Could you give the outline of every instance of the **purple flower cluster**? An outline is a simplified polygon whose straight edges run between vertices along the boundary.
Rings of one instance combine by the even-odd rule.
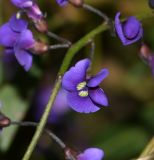
[[[77,156],[77,160],[102,160],[103,156],[104,158],[104,153],[101,149],[97,148],[90,148],[86,149],[83,153],[81,153]]]
[[[4,24],[0,27],[0,37],[3,37],[1,38],[0,39],[0,45],[4,46],[5,48],[5,53],[8,54],[14,54],[17,60],[21,66],[23,66],[26,71],[27,71],[31,68],[32,64],[32,56],[29,50],[30,49],[34,46],[35,40],[34,40],[32,32],[27,28],[28,26],[28,22],[22,19],[17,19],[16,16],[12,16],[8,22]]]
[[[120,18],[120,12],[118,12],[115,17],[115,28],[116,32],[123,44],[124,45],[128,45],[133,43],[139,40],[143,37],[143,29],[141,23],[133,16],[129,17],[125,22],[121,22],[119,16]]]
[[[24,12],[25,10],[29,18],[32,18],[34,20],[38,20],[42,18],[43,16],[43,15],[37,4],[36,5],[35,1],[31,0],[11,0],[12,3],[17,7],[24,10]]]
[[[86,76],[87,68],[88,70],[90,64],[90,60],[88,59],[82,59],[84,60],[80,60],[75,66],[70,68],[70,70],[65,73],[63,77],[62,84],[63,88],[67,91],[67,99],[69,106],[73,109],[78,112],[85,113],[95,112],[99,110],[101,107],[102,106],[108,106],[108,101],[107,97],[104,92],[99,86],[99,85],[104,78],[108,75],[108,70],[106,69],[102,69],[99,73],[94,76],[88,77]]]

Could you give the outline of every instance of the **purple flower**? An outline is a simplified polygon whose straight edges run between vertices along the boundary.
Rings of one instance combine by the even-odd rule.
[[[101,149],[97,148],[90,148],[86,149],[83,153],[81,153],[77,156],[77,160],[102,160],[103,156],[104,158],[104,153]]]
[[[43,16],[43,15],[37,4],[32,0],[11,0],[12,3],[17,7],[25,10],[28,16],[29,17],[35,20],[38,20],[42,18]]]
[[[65,113],[69,110],[69,107],[67,106],[66,95],[64,90],[63,89],[59,89],[61,90],[59,91],[53,106],[49,115],[48,122],[49,123],[54,123],[58,122],[60,118],[62,118]],[[52,90],[51,86],[47,85],[45,86],[44,86],[40,89],[39,90],[35,96],[34,102],[35,110],[34,109],[35,114],[35,118],[38,122],[39,121],[41,117],[47,103],[50,97],[50,95]]]
[[[65,6],[68,2],[68,0],[56,0],[57,3],[61,6]]]
[[[17,60],[21,66],[23,66],[26,71],[28,71],[32,65],[32,56],[30,52],[28,50],[32,48],[35,42],[35,41],[33,38],[32,32],[31,31],[27,29],[28,24],[25,20],[19,19],[16,18],[16,16],[12,16],[8,23],[6,23],[0,27],[0,45],[4,46],[6,50],[4,51],[8,54],[14,54]]]
[[[120,23],[120,12],[118,12],[115,17],[115,28],[116,32],[123,44],[124,45],[128,45],[133,43],[137,41],[142,38],[143,34],[143,29],[141,23],[133,16],[129,17],[126,21],[122,23],[121,21]]]
[[[80,60],[75,66],[70,68],[70,70],[65,73],[62,80],[62,84],[63,88],[67,91],[67,100],[70,107],[76,111],[82,113],[87,113],[94,112],[98,111],[101,107],[102,106],[108,106],[108,100],[104,92],[99,86],[99,85],[104,78],[108,75],[108,70],[106,69],[102,69],[99,73],[94,76],[88,77],[86,77],[86,72],[90,64],[90,60],[88,59],[82,59],[84,60]]]

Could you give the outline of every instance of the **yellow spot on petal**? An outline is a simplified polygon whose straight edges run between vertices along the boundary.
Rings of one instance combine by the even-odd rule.
[[[17,12],[16,17],[16,19],[20,19],[21,17],[21,16],[20,12]]]
[[[77,85],[77,90],[79,91],[83,89],[86,85],[86,81],[82,82]]]
[[[88,91],[80,91],[78,95],[82,97],[87,97],[88,95]]]

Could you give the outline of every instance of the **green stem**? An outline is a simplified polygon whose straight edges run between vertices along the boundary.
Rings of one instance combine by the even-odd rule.
[[[61,84],[61,75],[63,75],[68,68],[71,61],[74,56],[80,49],[86,45],[89,40],[90,39],[94,38],[96,35],[108,29],[107,23],[105,23],[100,25],[85,36],[79,40],[79,41],[72,45],[70,49],[68,51],[64,59],[59,71],[58,78],[54,87],[51,95],[45,110],[37,128],[35,132],[31,142],[27,149],[23,158],[21,159],[24,160],[29,160],[30,157],[40,137],[42,133],[48,118],[50,111],[55,99]]]
[[[79,41],[72,45],[72,46],[68,51],[65,57],[59,72],[60,75],[64,74],[66,70],[67,70],[72,59],[77,52],[88,43],[89,40],[92,39],[98,34],[108,29],[110,27],[106,24],[108,23],[104,23],[100,25],[85,36],[79,40]]]
[[[154,158],[154,137],[153,137],[143,151],[139,157],[140,158],[135,159],[138,160],[153,160]]]

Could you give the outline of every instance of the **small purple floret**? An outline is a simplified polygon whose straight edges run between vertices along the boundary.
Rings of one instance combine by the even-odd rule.
[[[61,88],[57,95],[54,103],[48,118],[48,123],[55,123],[59,122],[59,121],[69,110],[69,108],[67,104],[66,95],[65,91],[62,89]],[[35,108],[34,112],[35,116],[34,114],[36,120],[39,121],[42,115],[46,105],[47,104],[50,97],[50,95],[52,91],[52,87],[50,85],[46,85],[46,86],[41,87],[37,92],[34,99],[34,104]]]
[[[81,153],[77,156],[77,160],[102,160],[103,156],[104,158],[104,153],[101,149],[97,148],[90,148],[86,149],[83,153]]]
[[[91,63],[89,59],[82,59],[84,60],[80,60],[75,66],[70,68],[70,70],[65,73],[62,80],[62,84],[63,88],[67,91],[67,100],[70,107],[76,111],[82,113],[87,113],[94,112],[98,111],[101,107],[102,106],[108,106],[108,101],[107,97],[104,92],[99,86],[99,85],[102,81],[108,74],[108,70],[106,69],[102,69],[99,73],[94,76],[87,78],[86,75],[87,69],[89,68],[90,64]]]
[[[26,71],[27,71],[31,68],[32,64],[32,56],[30,52],[29,51],[33,46],[35,42],[35,41],[33,38],[32,32],[28,29],[27,28],[28,24],[25,20],[21,19],[17,19],[16,16],[12,16],[8,23],[6,23],[0,27],[0,45],[4,46],[6,50],[6,53],[13,54],[14,54],[17,60],[21,66],[23,66]]]
[[[61,6],[65,6],[68,2],[68,0],[56,0],[57,3]]]
[[[25,10],[28,16],[29,17],[33,19],[34,20],[38,20],[42,18],[43,16],[43,15],[37,4],[32,0],[11,0],[12,3],[17,7]]]
[[[122,41],[123,45],[128,45],[133,43],[139,40],[143,37],[143,29],[141,23],[133,16],[129,17],[125,22],[121,22],[120,19],[120,12],[118,12],[115,17],[115,30],[121,41]]]

